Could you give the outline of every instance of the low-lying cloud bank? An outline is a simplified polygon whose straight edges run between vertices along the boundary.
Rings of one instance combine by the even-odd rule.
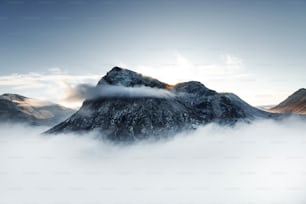
[[[87,84],[81,84],[77,86],[68,90],[67,93],[67,100],[73,101],[77,100],[90,99],[104,98],[115,97],[127,97],[132,98],[143,97],[166,98],[173,97],[174,95],[173,93],[165,89],[161,89],[148,87],[144,86],[133,87],[129,87],[110,85],[106,85],[94,86]]]
[[[222,127],[212,124],[201,128],[187,135],[182,134],[169,141],[161,141],[153,144],[141,143],[127,147],[117,146],[100,141],[94,140],[94,134],[86,136],[64,135],[51,136],[41,135],[42,129],[34,129],[18,126],[2,125],[0,137],[0,203],[53,203],[91,203],[124,204],[199,203],[252,203],[256,204],[277,203],[284,203],[293,204],[306,202],[306,147],[305,122],[294,118],[290,118],[281,122],[266,120],[258,121],[251,124],[239,124],[235,127]]]

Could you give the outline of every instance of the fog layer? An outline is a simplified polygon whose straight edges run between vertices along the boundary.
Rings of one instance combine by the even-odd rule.
[[[292,204],[306,202],[306,129],[305,122],[294,118],[290,118],[281,122],[267,120],[254,122],[253,124],[239,124],[235,127],[222,127],[212,124],[201,128],[187,135],[182,133],[169,141],[162,141],[155,143],[140,143],[128,146],[114,145],[94,139],[95,134],[84,136],[66,135],[48,136],[39,134],[44,130],[2,124],[0,138],[0,203],[14,204],[19,203],[68,203],[75,204],[79,203],[132,204],[151,204],[228,203],[234,204],[245,203],[285,203]]]
[[[132,98],[143,97],[166,98],[172,97],[175,95],[169,91],[165,89],[161,89],[148,87],[144,86],[131,87],[127,87],[114,85],[104,85],[94,86],[86,84],[81,84],[77,86],[66,91],[67,96],[66,99],[72,101],[74,100],[93,99],[104,97],[104,98],[111,97],[128,97]]]

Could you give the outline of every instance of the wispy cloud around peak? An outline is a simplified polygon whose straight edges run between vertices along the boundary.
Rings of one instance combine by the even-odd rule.
[[[168,90],[164,89],[153,88],[144,86],[132,87],[128,87],[109,85],[104,85],[94,86],[87,84],[80,84],[73,88],[71,88],[66,92],[67,96],[66,95],[66,100],[71,101],[78,101],[86,99],[107,98],[115,97],[120,98],[136,98],[140,97],[167,98],[172,97],[175,95],[173,93]]]

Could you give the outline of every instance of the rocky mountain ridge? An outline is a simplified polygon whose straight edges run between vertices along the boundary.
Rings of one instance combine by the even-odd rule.
[[[42,125],[51,126],[63,120],[73,113],[74,110],[66,108],[62,106],[50,102],[26,97],[21,95],[15,94],[5,93],[7,94],[0,95],[0,123],[26,123],[32,125]]]
[[[130,95],[124,96],[125,95],[107,97],[105,96],[85,100],[81,108],[74,114],[66,120],[47,131],[47,133],[86,132],[94,130],[100,132],[102,137],[115,141],[131,141],[140,140],[146,138],[158,138],[172,135],[185,130],[189,130],[208,123],[213,122],[224,124],[234,124],[238,121],[250,121],[256,118],[262,117],[267,118],[276,116],[275,114],[265,112],[251,106],[232,93],[219,93],[208,88],[199,82],[193,81],[171,85],[150,77],[145,76],[130,70],[118,67],[114,67],[98,82],[97,89],[107,86],[139,88],[144,87],[146,91],[150,91],[150,89],[168,91],[172,97],[151,97],[147,95],[134,97]]]

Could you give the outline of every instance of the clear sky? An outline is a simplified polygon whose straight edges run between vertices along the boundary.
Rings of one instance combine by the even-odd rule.
[[[65,91],[78,83],[96,83],[108,70],[117,65],[129,68],[160,79],[166,82],[173,83],[189,80],[198,80],[210,88],[222,92],[234,92],[252,105],[276,104],[298,89],[306,86],[306,0],[283,1],[279,0],[249,1],[229,0],[225,1],[219,0],[210,1],[202,0],[90,0],[86,1],[78,0],[37,0],[33,1],[13,0],[0,1],[0,93],[10,92],[22,94],[31,97],[38,97],[58,102],[64,103]]]

